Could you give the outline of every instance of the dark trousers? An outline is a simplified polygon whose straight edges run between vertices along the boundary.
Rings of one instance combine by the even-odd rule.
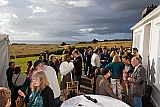
[[[87,68],[87,64],[88,63],[84,62],[84,75],[87,75],[88,67]]]
[[[78,88],[80,91],[81,79],[81,75],[75,75],[74,77],[74,81],[79,81]]]
[[[91,78],[95,77],[95,70],[98,68],[96,66],[92,66],[91,74]]]
[[[88,69],[89,67],[89,76],[91,74],[92,66],[90,64],[86,63],[85,68],[85,75],[87,75]]]
[[[98,68],[96,66],[92,66],[91,74],[91,78],[94,78],[94,83],[93,90],[93,94],[96,94],[96,77],[97,77],[95,73],[95,70]]]

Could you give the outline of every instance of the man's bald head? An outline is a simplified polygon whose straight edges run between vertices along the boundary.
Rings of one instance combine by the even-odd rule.
[[[139,65],[140,63],[141,65],[141,59],[138,57],[136,56],[132,58],[131,63],[133,67],[135,67]]]

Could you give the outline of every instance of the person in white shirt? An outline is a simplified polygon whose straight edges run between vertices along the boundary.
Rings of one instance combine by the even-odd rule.
[[[94,83],[93,92],[95,95],[96,91],[96,74],[98,74],[100,69],[100,59],[99,55],[100,51],[99,48],[96,48],[94,51],[94,52],[91,58],[91,63],[92,67],[91,74],[91,78],[94,78]]]
[[[36,60],[34,63],[33,68],[38,71],[43,70],[41,71],[46,71],[44,72],[49,82],[49,85],[52,90],[53,90],[55,101],[56,106],[59,107],[60,105],[60,97],[61,93],[60,88],[56,74],[56,71],[51,67],[46,65],[41,61],[43,60]]]
[[[100,68],[100,60],[99,53],[99,49],[97,49],[99,48],[95,49],[91,59],[91,63],[92,67],[91,77],[93,77],[95,73],[95,70]]]

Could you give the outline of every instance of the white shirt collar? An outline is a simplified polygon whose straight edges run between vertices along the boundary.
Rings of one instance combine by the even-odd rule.
[[[142,64],[140,64],[136,66],[134,70],[134,71],[138,70],[136,69]]]

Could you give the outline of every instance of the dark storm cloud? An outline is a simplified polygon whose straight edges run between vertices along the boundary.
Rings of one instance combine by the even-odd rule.
[[[119,34],[116,36],[119,36],[121,32],[124,36],[124,37],[129,36],[130,32],[130,28],[141,19],[141,13],[144,8],[151,4],[159,4],[158,0],[22,0],[14,0],[10,1],[8,0],[8,3],[2,3],[6,5],[0,5],[1,12],[0,16],[4,15],[2,19],[0,17],[0,25],[1,23],[9,30],[5,31],[3,27],[0,30],[7,33],[11,36],[13,40],[15,36],[24,39],[28,39],[26,36],[32,37],[30,39],[40,39],[42,40],[48,38],[54,39],[54,38],[62,40],[60,38],[84,40],[80,37],[84,37],[92,39],[94,37],[101,37],[101,39],[106,39],[104,35],[109,35],[111,36],[117,33]],[[8,21],[5,20],[8,18]]]

